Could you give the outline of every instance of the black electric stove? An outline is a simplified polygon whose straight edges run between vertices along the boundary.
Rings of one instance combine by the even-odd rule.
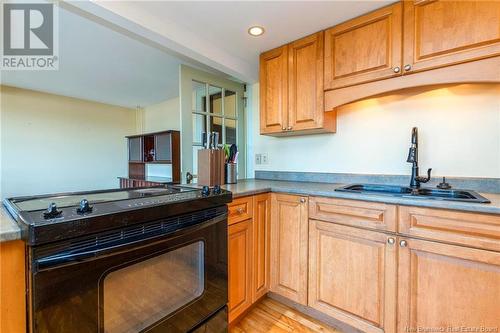
[[[227,303],[228,299],[227,268],[227,205],[232,199],[232,194],[218,187],[201,189],[168,185],[155,187],[70,193],[5,199],[4,203],[22,229],[22,236],[28,246],[27,264],[28,270],[28,316],[29,331],[35,333],[49,332],[56,333],[76,332],[83,333],[160,333],[164,332],[179,333],[198,331],[217,333],[227,333]]]
[[[30,245],[37,245],[114,229],[161,218],[193,212],[228,203],[232,200],[232,193],[219,188],[205,188],[201,189],[179,186],[163,185],[155,187],[79,192],[9,198],[4,200],[4,204],[10,213],[16,220],[22,231],[22,238]]]

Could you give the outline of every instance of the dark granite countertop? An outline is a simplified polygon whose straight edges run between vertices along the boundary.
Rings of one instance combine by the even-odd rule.
[[[488,204],[446,201],[421,198],[405,198],[382,195],[363,194],[342,192],[335,191],[335,189],[346,184],[319,183],[311,182],[277,181],[273,180],[245,179],[247,180],[239,180],[237,184],[229,185],[224,185],[223,188],[232,191],[234,198],[268,192],[277,192],[313,196],[319,196],[368,201],[410,206],[415,206],[456,210],[481,213],[500,214],[500,194],[480,193],[492,202]]]

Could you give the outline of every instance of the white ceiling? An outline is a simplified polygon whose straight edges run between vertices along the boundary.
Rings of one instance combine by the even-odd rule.
[[[178,96],[179,84],[179,64],[184,62],[156,48],[145,44],[88,19],[64,9],[60,9],[59,54],[60,63],[58,71],[2,71],[1,80],[2,84],[29,89],[128,107],[145,106],[163,101],[170,98]]]
[[[258,80],[258,56],[261,52],[281,45],[307,35],[321,30],[394,2],[394,0],[388,1],[345,1],[176,1],[95,1],[100,6],[130,20],[169,40],[190,49],[192,57],[204,63],[203,56],[208,56],[212,62],[211,66],[223,71],[243,81],[254,82]],[[267,30],[262,37],[253,37],[247,34],[247,29],[253,25],[261,25]]]

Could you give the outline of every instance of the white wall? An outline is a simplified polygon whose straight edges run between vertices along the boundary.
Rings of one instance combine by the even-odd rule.
[[[337,134],[276,138],[259,135],[258,93],[259,85],[255,84],[250,88],[249,127],[249,175],[253,176],[255,170],[377,174],[410,174],[410,166],[406,161],[410,140],[411,128],[416,125],[419,129],[420,166],[422,170],[432,167],[435,175],[500,178],[500,84],[468,84],[434,88],[421,88],[353,103],[339,108]],[[254,165],[254,153],[268,153],[269,165]]]
[[[117,177],[127,175],[127,150],[125,136],[134,133],[136,129],[135,110],[72,98],[9,87],[1,86],[1,193],[1,197],[72,191],[101,189],[118,187]]]

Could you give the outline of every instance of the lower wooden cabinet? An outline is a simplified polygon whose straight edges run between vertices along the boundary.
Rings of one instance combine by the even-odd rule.
[[[498,216],[399,206],[398,233],[369,230],[369,223],[364,227],[345,225],[344,216],[352,209],[352,216],[359,216],[358,212],[365,204],[351,201],[342,214],[318,214],[313,208],[309,225],[309,265],[308,306],[365,332],[496,332],[500,327],[500,311],[497,303],[500,298],[500,252],[487,250],[500,247],[494,226],[498,225]],[[310,198],[311,205],[322,200],[322,198]],[[429,240],[415,239],[410,236],[425,237]]]
[[[229,322],[235,319],[247,309],[252,303],[252,297],[251,293],[252,283],[251,276],[252,264],[252,220],[251,219],[228,226],[228,250],[229,254],[228,258],[229,275],[228,273],[229,285]]]
[[[270,193],[235,199],[229,206],[229,221],[228,233],[229,271],[229,323],[233,321],[245,312],[250,306],[269,291],[270,276],[269,272],[270,262],[270,208],[271,204]],[[242,216],[250,217],[241,222]]]
[[[418,328],[434,329],[434,332],[497,332],[500,327],[500,253],[415,239],[403,238],[399,242],[398,289],[398,332],[418,332]]]
[[[305,305],[307,304],[308,240],[308,202],[307,197],[292,195],[272,193],[271,240],[271,291],[283,296],[295,302]]]
[[[397,256],[396,237],[379,232],[355,228],[322,221],[310,220],[309,227],[309,290],[308,305],[313,308],[365,332],[396,332],[395,310],[396,306],[396,264]]]
[[[25,243],[20,240],[0,242],[0,332],[11,333],[26,333],[26,303],[25,264]]]
[[[497,225],[497,216],[400,206],[341,200],[333,201],[328,199],[274,193],[236,199],[230,208],[241,213],[229,215],[229,322],[234,321],[270,290],[296,303],[312,308],[364,332],[377,333],[428,332],[494,332],[500,325],[500,314],[498,303],[500,296],[500,252],[492,250],[500,247],[494,228],[488,234],[487,227]],[[377,229],[373,221],[385,221],[390,228]]]

